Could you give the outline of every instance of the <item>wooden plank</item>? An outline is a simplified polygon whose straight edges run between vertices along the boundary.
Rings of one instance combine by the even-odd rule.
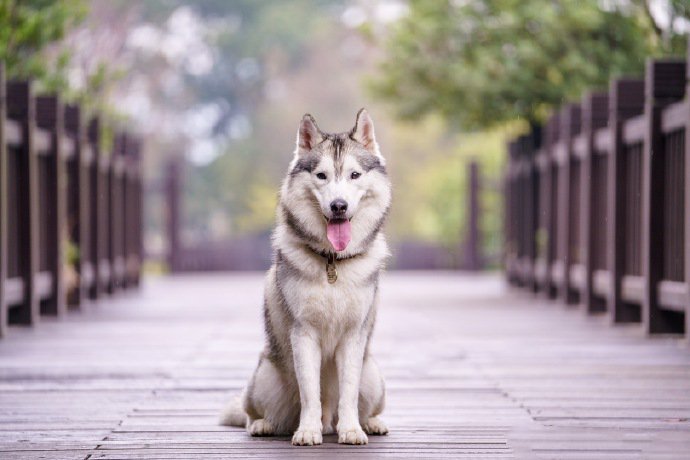
[[[36,154],[41,155],[49,155],[52,148],[52,144],[51,133],[44,129],[35,129],[34,135],[35,149]]]
[[[587,284],[586,279],[586,272],[584,264],[572,264],[569,271],[570,283],[573,289],[579,291],[583,291],[586,287]]]
[[[622,277],[621,292],[621,296],[624,301],[636,304],[641,304],[644,297],[645,281],[643,276],[631,276],[627,275]]]
[[[687,101],[682,101],[668,105],[670,106],[665,107],[661,114],[661,130],[663,134],[667,134],[677,130],[685,129],[689,117],[690,119],[690,103]]]
[[[25,293],[26,293],[23,279],[18,277],[13,278],[9,278],[5,279],[4,286],[4,299],[5,303],[9,306],[13,306],[20,305],[24,300]]]
[[[606,298],[610,295],[612,282],[611,281],[610,272],[603,270],[595,270],[593,273],[593,293],[601,297]]]
[[[608,127],[597,129],[594,133],[594,150],[599,153],[603,154],[607,154],[611,151],[613,142],[612,141],[612,130]]]
[[[576,157],[581,160],[585,158],[587,154],[588,148],[588,141],[587,137],[584,133],[580,133],[573,139],[572,144],[572,154]]]
[[[660,281],[657,286],[658,291],[657,293],[659,308],[669,309],[680,312],[686,312],[688,304],[688,291],[687,286],[684,282],[666,281]],[[690,314],[689,310],[687,314]]]
[[[64,160],[70,160],[75,156],[76,152],[76,143],[73,137],[65,136],[61,138],[61,155]]]
[[[0,129],[4,128],[4,142],[6,145],[19,146],[23,142],[21,129],[17,122],[11,120],[5,119],[4,125]],[[3,85],[5,84],[3,80]]]
[[[676,338],[650,341],[633,330],[608,327],[607,323],[574,310],[553,308],[553,303],[505,290],[500,275],[391,272],[381,278],[380,308],[371,349],[387,381],[387,406],[382,416],[392,431],[387,437],[370,437],[369,445],[359,448],[338,445],[334,436],[326,436],[324,445],[313,448],[292,448],[287,437],[252,438],[242,429],[217,426],[217,415],[226,402],[240,391],[251,374],[264,340],[260,313],[263,274],[178,275],[166,278],[146,278],[141,296],[128,296],[48,322],[33,330],[11,328],[9,337],[0,344],[0,458],[238,458],[292,458],[309,457],[350,458],[359,455],[375,458],[465,458],[477,460],[497,458],[642,458],[649,452],[663,452],[666,458],[680,458],[687,452],[690,408],[690,360]]]
[[[37,273],[35,286],[36,292],[36,296],[42,301],[49,299],[53,296],[54,292],[54,284],[53,274],[48,271],[44,271]]]
[[[550,274],[550,278],[556,286],[562,285],[563,281],[565,277],[565,266],[561,260],[555,260],[552,264]]]
[[[627,120],[623,124],[622,139],[625,144],[632,144],[644,141],[647,122],[644,114]]]

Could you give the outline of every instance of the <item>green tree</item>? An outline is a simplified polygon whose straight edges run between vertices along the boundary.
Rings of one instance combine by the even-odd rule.
[[[579,98],[584,91],[593,88],[605,88],[611,78],[621,74],[641,74],[646,57],[681,53],[686,42],[669,27],[664,28],[655,22],[647,1],[635,0],[602,3],[598,0],[505,0],[437,1],[411,0],[409,14],[394,26],[387,43],[387,54],[380,67],[380,74],[370,83],[374,93],[391,103],[400,117],[413,119],[427,113],[438,112],[450,121],[461,123],[465,128],[490,127],[519,117],[531,124],[541,122],[552,107],[562,104],[564,100]],[[671,0],[669,5],[670,23],[690,16],[688,0]]]
[[[69,30],[84,19],[86,12],[86,6],[82,0],[0,0],[0,61],[4,61],[8,76],[20,78],[35,78],[47,90],[64,90],[69,87],[66,72],[69,62],[69,52],[64,49],[53,59],[46,59],[45,52],[49,46],[62,39]]]

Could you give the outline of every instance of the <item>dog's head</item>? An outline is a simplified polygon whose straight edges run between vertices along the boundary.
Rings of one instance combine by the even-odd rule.
[[[363,250],[375,238],[384,222],[391,202],[391,189],[385,166],[385,160],[381,154],[376,140],[373,122],[364,108],[358,112],[354,127],[348,132],[333,134],[322,132],[311,115],[304,115],[300,123],[297,135],[297,146],[289,170],[289,174],[281,192],[281,211],[285,221],[294,234],[315,248],[322,250],[353,253]]]

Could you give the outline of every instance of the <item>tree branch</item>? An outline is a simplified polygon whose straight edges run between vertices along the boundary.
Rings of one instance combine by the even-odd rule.
[[[664,41],[664,33],[662,29],[656,21],[651,11],[650,7],[649,0],[642,0],[641,2],[643,7],[643,11],[644,11],[653,28],[656,35],[663,44]]]

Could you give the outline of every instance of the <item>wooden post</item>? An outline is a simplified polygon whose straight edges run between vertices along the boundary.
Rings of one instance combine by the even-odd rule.
[[[477,271],[483,269],[483,259],[481,256],[481,236],[479,227],[480,213],[479,195],[480,189],[479,166],[477,161],[472,160],[467,166],[467,176],[468,192],[467,211],[466,230],[464,256],[465,261],[464,265],[467,270]]]
[[[22,324],[36,324],[39,319],[39,303],[37,294],[36,283],[38,269],[39,229],[37,160],[34,147],[35,115],[35,104],[31,83],[26,81],[9,81],[6,86],[6,109],[8,118],[16,121],[19,125],[23,141],[19,152],[17,176],[13,178],[17,183],[17,189],[22,207],[19,211],[19,219],[11,225],[18,225],[22,230],[22,237],[17,248],[18,256],[21,261],[21,272],[19,276],[22,283],[22,300],[19,305],[14,308],[10,309],[10,322]]]
[[[6,141],[4,133],[6,114],[5,105],[6,93],[4,70],[4,65],[0,61],[0,338],[6,335],[7,331],[8,317],[8,313],[7,304],[5,298],[5,284],[7,277],[7,169],[7,154]]]
[[[516,233],[515,210],[517,204],[515,197],[515,180],[517,167],[516,162],[516,141],[512,140],[507,144],[508,158],[508,167],[506,175],[505,193],[506,209],[506,231],[505,258],[506,272],[508,280],[511,284],[516,284],[516,268],[517,252]]]
[[[138,262],[134,280],[136,285],[140,285],[144,259],[144,246],[143,242],[144,232],[144,212],[143,183],[144,181],[142,167],[142,151],[143,147],[141,138],[136,144],[136,148],[134,184],[133,195],[134,193],[136,227],[135,231],[134,246],[133,250],[137,257]]]
[[[110,158],[108,197],[109,202],[108,205],[110,210],[109,217],[109,247],[110,273],[109,292],[113,292],[121,287],[122,282],[124,275],[124,261],[122,257],[123,252],[122,243],[123,238],[122,187],[122,181],[124,169],[124,151],[126,148],[126,137],[122,132],[115,135],[115,140]]]
[[[38,160],[45,162],[47,174],[44,178],[46,182],[38,187],[45,187],[45,194],[39,197],[39,200],[46,200],[46,215],[41,216],[41,223],[46,229],[46,247],[39,247],[39,251],[44,251],[47,255],[47,267],[52,283],[52,291],[41,303],[41,313],[52,315],[61,315],[65,313],[66,305],[65,299],[63,270],[64,264],[63,255],[64,233],[66,229],[65,212],[64,162],[62,156],[63,122],[63,108],[58,96],[43,96],[36,98],[36,122],[38,127],[47,131],[50,135],[51,143],[49,150]]]
[[[516,150],[515,157],[516,166],[515,177],[516,190],[515,195],[516,200],[515,204],[514,213],[516,224],[517,262],[519,286],[524,287],[529,283],[527,247],[528,237],[527,231],[530,213],[528,195],[527,159],[527,155],[525,147],[525,135],[515,138],[515,146]]]
[[[682,332],[683,324],[677,321],[677,313],[659,308],[657,287],[663,276],[663,206],[658,205],[663,202],[664,163],[663,140],[661,129],[661,112],[664,107],[683,98],[686,84],[686,62],[678,60],[647,61],[645,81],[645,106],[644,110],[646,122],[643,153],[642,226],[642,266],[644,282],[644,296],[642,304],[642,320],[647,333]]]
[[[126,159],[125,203],[126,221],[126,243],[125,247],[126,251],[127,280],[127,284],[133,286],[138,286],[140,281],[141,268],[143,260],[141,249],[142,215],[141,214],[141,191],[140,184],[141,180],[140,163],[140,155],[141,143],[140,139],[130,137],[128,143],[128,149]]]
[[[99,259],[98,266],[98,276],[101,292],[109,294],[113,293],[112,258],[111,244],[112,223],[111,190],[112,184],[110,171],[112,162],[112,150],[109,154],[103,151],[99,151],[98,176],[98,228],[99,232],[98,243],[99,241],[98,254]]]
[[[93,300],[97,299],[103,294],[103,286],[101,282],[100,269],[100,264],[102,249],[102,226],[101,215],[106,211],[101,208],[101,195],[103,192],[102,180],[100,170],[100,121],[98,117],[95,117],[90,120],[88,128],[88,140],[90,151],[90,163],[88,168],[89,184],[89,195],[88,199],[89,215],[89,257],[90,271],[91,277],[89,289],[89,298]]]
[[[559,137],[560,124],[560,114],[556,113],[551,116],[548,124],[546,152],[548,172],[548,189],[549,193],[548,198],[548,234],[546,246],[547,272],[546,293],[548,298],[555,298],[558,292],[558,281],[554,273],[558,263],[558,251],[560,234],[559,229],[559,205],[560,201],[559,192],[560,187],[559,166],[556,149]]]
[[[508,157],[507,165],[504,172],[502,183],[503,213],[503,253],[502,262],[506,279],[510,284],[510,269],[508,265],[508,248],[510,236],[509,215],[510,211],[509,196],[509,180],[510,160]]]
[[[610,90],[609,109],[609,126],[611,130],[612,143],[609,162],[608,192],[607,196],[609,217],[608,227],[609,247],[609,263],[611,280],[607,309],[613,322],[620,323],[633,322],[638,320],[637,312],[623,301],[621,293],[624,270],[624,219],[624,163],[622,159],[624,152],[624,145],[622,137],[622,127],[625,120],[640,115],[644,107],[644,81],[623,79],[612,82]]]
[[[607,228],[603,222],[598,222],[593,219],[594,202],[598,200],[606,200],[606,196],[600,196],[601,190],[596,190],[597,194],[593,195],[593,166],[595,149],[594,144],[594,135],[597,130],[603,128],[607,125],[609,99],[607,94],[601,93],[593,93],[584,97],[582,104],[582,130],[584,142],[584,153],[582,167],[582,179],[581,196],[582,206],[581,231],[583,254],[583,264],[585,268],[585,282],[582,293],[582,302],[587,312],[603,311],[606,307],[600,302],[596,302],[593,292],[593,233],[598,232],[606,232]]]
[[[136,216],[137,222],[135,246],[139,264],[136,274],[136,283],[140,285],[144,261],[144,228],[145,224],[144,215],[144,197],[143,193],[144,185],[144,180],[142,164],[143,146],[140,140],[137,145],[135,192],[136,204]]]
[[[558,223],[558,249],[562,265],[562,277],[559,289],[559,296],[564,303],[570,304],[576,301],[572,291],[571,280],[572,243],[573,244],[571,215],[573,206],[571,194],[572,141],[577,132],[581,117],[579,104],[570,104],[561,110],[561,124],[557,149],[555,153],[557,161],[560,163],[558,197],[559,206]]]
[[[532,292],[537,292],[539,288],[536,271],[538,258],[537,237],[539,229],[540,195],[539,171],[537,163],[537,154],[541,146],[541,141],[542,135],[540,126],[534,125],[526,136],[527,162],[527,169],[526,173],[529,186],[528,201],[529,217],[527,254],[530,262],[529,279],[528,285]]]
[[[685,329],[685,340],[690,345],[690,116],[686,121],[684,133],[685,139],[685,147],[684,151],[685,157],[685,170],[684,174],[685,196],[684,203],[685,201],[685,221],[684,228],[685,232],[684,247],[685,252],[684,263],[684,270],[686,289]],[[690,36],[688,42],[688,50],[686,74],[688,78],[686,89],[686,96],[690,94]]]
[[[73,214],[68,215],[68,224],[70,231],[70,240],[78,249],[78,258],[75,268],[78,278],[77,295],[72,299],[72,305],[79,306],[88,295],[88,283],[85,279],[90,268],[88,263],[90,252],[89,230],[90,218],[88,202],[89,196],[89,185],[88,166],[86,157],[91,153],[85,141],[85,136],[80,107],[76,105],[65,105],[65,131],[74,144],[74,154],[68,161],[71,181],[68,185],[68,202],[72,202],[70,207]]]
[[[551,220],[552,209],[551,205],[552,195],[551,184],[552,162],[550,154],[550,125],[547,124],[538,135],[540,136],[540,146],[535,160],[538,169],[539,179],[539,199],[537,232],[535,236],[536,249],[538,260],[535,272],[539,280],[537,290],[549,296],[551,291],[551,269],[552,253],[550,248],[553,235]]]
[[[128,236],[130,232],[129,226],[133,223],[127,208],[132,205],[128,203],[129,176],[128,175],[128,160],[131,154],[133,139],[128,133],[125,133],[121,152],[121,168],[119,197],[120,215],[121,219],[120,224],[120,252],[121,266],[120,285],[124,288],[128,288]]]
[[[180,270],[180,242],[179,238],[180,222],[180,164],[180,160],[174,159],[168,163],[166,179],[166,191],[168,211],[167,215],[168,251],[168,267],[172,274]]]

